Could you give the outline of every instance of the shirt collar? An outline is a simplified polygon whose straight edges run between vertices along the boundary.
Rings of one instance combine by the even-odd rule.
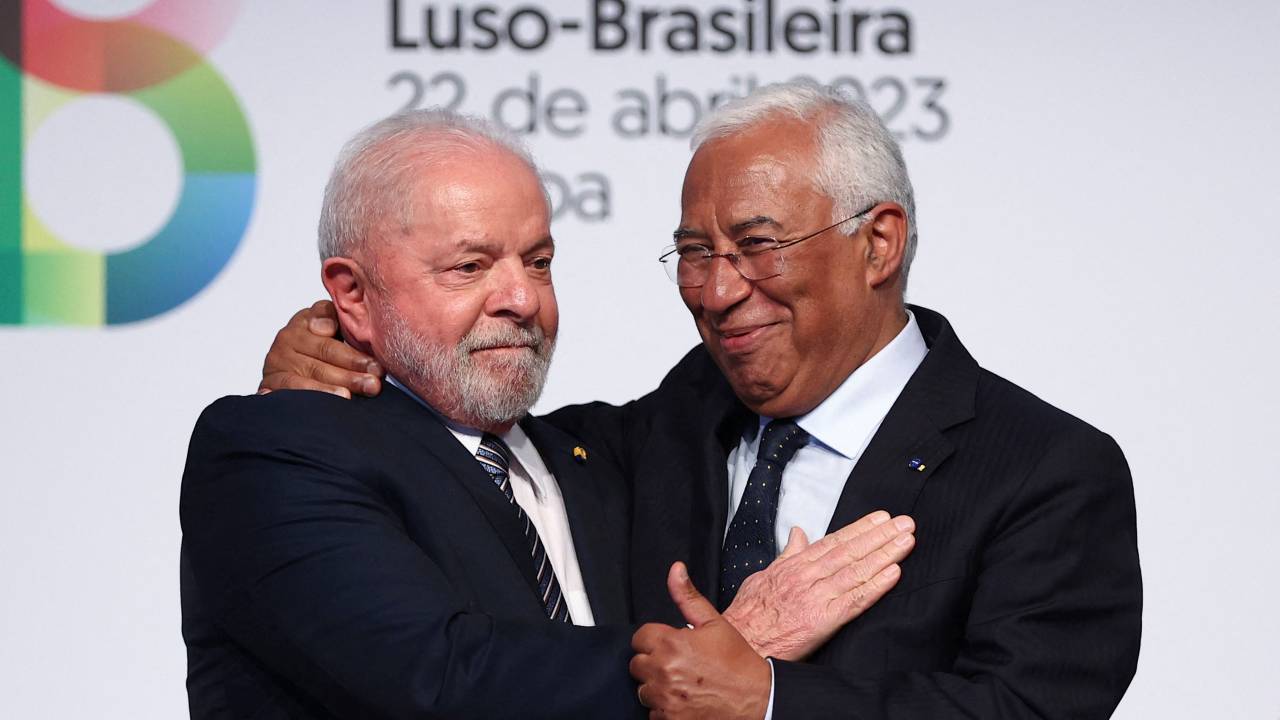
[[[798,418],[796,423],[814,439],[849,459],[859,457],[926,354],[928,349],[914,315],[907,309],[908,320],[905,326],[893,340],[851,373],[837,389],[810,412]],[[770,418],[760,417],[760,428],[768,422]]]
[[[525,476],[529,478],[537,495],[541,498],[543,478],[550,474],[533,444],[517,422],[505,433],[499,436],[511,451],[513,463],[519,466]],[[455,422],[440,413],[410,389],[391,375],[387,373],[386,382],[404,392],[437,417],[472,456],[477,454],[484,432]]]

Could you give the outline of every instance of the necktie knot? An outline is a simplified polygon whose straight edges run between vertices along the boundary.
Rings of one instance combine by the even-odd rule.
[[[503,440],[490,433],[485,433],[482,437],[480,446],[477,451],[477,457],[487,468],[491,466],[503,472],[508,472],[510,465],[510,451]]]
[[[793,419],[776,419],[769,422],[764,428],[757,455],[757,462],[768,462],[781,467],[786,465],[794,456],[797,451],[808,443],[810,437]]]

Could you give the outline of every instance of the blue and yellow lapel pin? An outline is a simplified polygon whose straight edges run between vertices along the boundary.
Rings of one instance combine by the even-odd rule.
[[[908,464],[909,469],[919,472],[924,472],[927,467],[922,459],[918,457],[911,459]]]
[[[579,463],[585,463],[588,456],[586,450],[580,446],[575,446],[572,452],[574,459]]]

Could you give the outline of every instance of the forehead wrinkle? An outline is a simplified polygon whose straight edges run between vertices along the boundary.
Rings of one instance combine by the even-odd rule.
[[[801,181],[796,172],[789,172],[788,164],[773,155],[751,157],[749,166],[732,173],[719,173],[723,181],[706,188],[702,199],[709,202],[719,217],[716,224],[730,235],[737,235],[754,228],[767,227],[782,231],[787,225],[787,221],[799,208],[786,206],[785,187]]]
[[[731,136],[710,141],[694,154],[702,154],[700,169],[704,174],[692,189],[700,202],[709,202],[726,217],[720,226],[735,234],[764,225],[770,225],[779,230],[787,229],[790,220],[806,224],[802,217],[807,209],[788,206],[789,188],[800,187],[821,192],[814,179],[816,137],[802,144],[772,142],[782,136],[795,136],[796,122],[772,121],[757,128],[744,136]],[[801,129],[813,134],[812,128],[802,124]]]

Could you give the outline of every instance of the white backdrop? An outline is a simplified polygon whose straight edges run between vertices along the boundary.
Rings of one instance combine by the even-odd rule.
[[[177,577],[179,481],[190,429],[201,408],[220,395],[253,391],[270,338],[293,311],[321,296],[313,234],[322,188],[337,149],[356,129],[407,104],[417,81],[435,103],[466,87],[460,109],[488,115],[503,89],[538,82],[539,117],[529,140],[542,165],[567,181],[578,201],[555,222],[562,338],[542,409],[595,398],[622,402],[648,390],[698,337],[655,259],[676,221],[687,140],[651,131],[646,137],[622,137],[611,120],[643,95],[655,105],[658,81],[700,97],[799,74],[861,81],[879,110],[893,113],[917,190],[921,242],[909,300],[945,312],[979,362],[1116,436],[1134,471],[1146,597],[1142,658],[1118,717],[1280,717],[1276,674],[1280,474],[1270,462],[1280,425],[1275,418],[1279,244],[1280,128],[1280,4],[1266,0],[1209,5],[1188,2],[1066,3],[906,1],[869,6],[843,0],[776,0],[776,17],[811,7],[827,28],[832,11],[842,18],[837,52],[828,33],[808,56],[782,46],[714,52],[710,15],[719,6],[722,24],[764,23],[765,0],[693,4],[703,25],[700,52],[677,53],[665,45],[679,2],[628,2],[629,43],[621,50],[592,50],[592,0],[542,0],[525,6],[553,20],[550,38],[537,50],[393,48],[393,42],[424,44],[424,10],[473,12],[485,3],[271,1],[241,4],[226,34],[205,55],[240,100],[256,149],[257,194],[249,226],[230,262],[202,292],[170,312],[132,324],[85,327],[0,325],[4,409],[0,414],[0,718],[174,718],[186,715]],[[181,165],[173,141],[143,107],[121,96],[96,94],[66,105],[29,139],[23,158],[27,196],[40,218],[77,245],[118,247],[159,227],[173,206]],[[59,5],[88,17],[127,16],[146,2],[61,0]],[[572,95],[559,94],[554,124],[583,128],[577,137],[555,136],[544,112],[553,91],[579,92],[587,110],[575,117]],[[690,102],[678,92],[668,96],[668,131],[687,127]],[[661,10],[645,50],[637,38],[640,6]],[[516,21],[516,39],[530,45],[542,26],[530,11]],[[503,117],[520,125],[528,107],[510,92]],[[850,51],[848,23],[864,11],[857,52]],[[516,10],[494,2],[496,25]],[[487,37],[468,24],[468,41]]]

